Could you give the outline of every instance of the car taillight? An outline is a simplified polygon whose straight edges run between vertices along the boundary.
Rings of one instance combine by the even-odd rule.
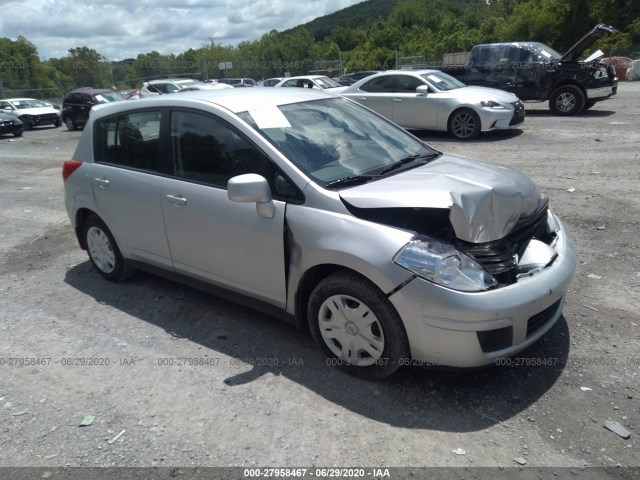
[[[82,161],[72,160],[68,160],[64,162],[63,167],[62,173],[63,181],[67,181],[65,180],[77,169],[82,165]]]

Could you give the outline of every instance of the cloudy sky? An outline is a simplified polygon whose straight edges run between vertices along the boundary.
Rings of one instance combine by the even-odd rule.
[[[20,34],[36,45],[41,59],[66,56],[70,48],[85,46],[93,49],[111,60],[120,60],[155,50],[163,54],[180,53],[190,48],[198,48],[211,42],[234,46],[243,41],[257,40],[264,34],[274,29],[282,31],[357,3],[363,0],[144,0],[107,0],[103,1],[87,0],[0,0],[0,36],[15,40]]]

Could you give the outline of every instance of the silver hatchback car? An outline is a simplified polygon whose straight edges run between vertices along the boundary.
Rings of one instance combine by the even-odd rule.
[[[66,208],[80,244],[104,279],[123,281],[138,269],[161,273],[282,315],[301,328],[308,328],[330,363],[366,378],[383,378],[405,364],[433,364],[460,367],[486,366],[527,347],[544,335],[561,316],[565,296],[577,260],[570,237],[530,178],[510,168],[441,153],[384,118],[350,100],[316,90],[288,89],[236,89],[157,97],[96,107],[72,157],[63,166]]]

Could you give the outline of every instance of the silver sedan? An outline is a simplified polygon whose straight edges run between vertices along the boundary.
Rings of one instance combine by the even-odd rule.
[[[521,126],[525,117],[524,105],[514,94],[491,88],[468,86],[447,74],[436,70],[423,70],[409,71],[399,70],[382,72],[364,79],[349,87],[333,91],[364,105],[405,128],[445,131],[460,139],[471,139],[477,137],[480,133],[497,129],[511,129]]]

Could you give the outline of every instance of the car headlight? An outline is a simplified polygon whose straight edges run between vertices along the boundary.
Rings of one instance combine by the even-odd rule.
[[[403,247],[395,256],[393,262],[424,279],[439,285],[456,290],[468,292],[474,292],[487,290],[498,284],[495,278],[479,263],[447,243],[428,237],[423,236],[415,238]]]
[[[490,101],[482,101],[480,102],[483,107],[495,109],[506,109],[504,106],[499,103],[492,100],[488,100]]]

